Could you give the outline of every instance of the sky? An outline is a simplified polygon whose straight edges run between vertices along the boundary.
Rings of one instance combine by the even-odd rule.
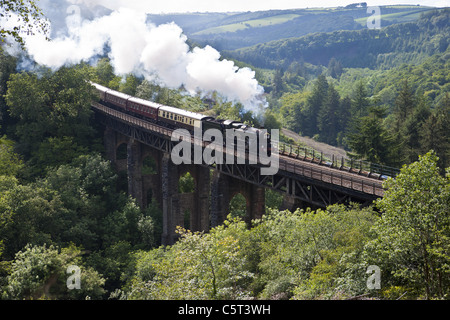
[[[254,11],[276,9],[286,9],[320,7],[329,7],[344,6],[351,3],[362,2],[367,2],[369,6],[400,4],[411,4],[415,5],[419,4],[425,6],[446,7],[450,6],[450,0],[396,0],[392,1],[384,0],[326,0],[319,1],[305,0],[208,0],[110,0],[72,0],[75,2],[91,2],[99,3],[112,9],[117,9],[120,7],[126,7],[140,10],[150,13],[197,12],[222,12],[245,11]]]

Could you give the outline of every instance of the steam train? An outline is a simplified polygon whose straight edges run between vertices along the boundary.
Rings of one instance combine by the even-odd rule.
[[[121,110],[129,114],[145,119],[162,126],[172,129],[178,129],[183,128],[193,133],[196,128],[201,128],[203,134],[210,129],[216,129],[221,131],[225,138],[228,130],[231,130],[239,136],[244,137],[256,137],[258,146],[257,150],[263,150],[267,153],[263,156],[270,156],[271,150],[271,141],[270,134],[265,130],[254,128],[238,121],[228,120],[220,120],[213,117],[200,114],[168,106],[163,105],[153,102],[128,95],[91,82],[95,89],[101,102],[110,107]],[[249,140],[244,138],[247,153],[249,149]],[[238,142],[235,137],[235,145]]]

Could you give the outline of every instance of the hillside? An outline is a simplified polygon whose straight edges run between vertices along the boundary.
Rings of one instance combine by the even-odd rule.
[[[317,32],[331,32],[341,30],[360,30],[366,27],[366,22],[369,15],[366,7],[350,7],[326,8],[317,8],[290,10],[277,10],[237,13],[188,13],[182,14],[148,15],[149,21],[157,25],[165,23],[174,22],[181,26],[190,39],[201,44],[209,44],[220,50],[233,50],[258,44],[281,39],[298,37]],[[382,27],[398,23],[417,20],[421,13],[433,10],[429,7],[417,6],[384,6],[380,9],[382,13]]]
[[[353,31],[342,30],[329,33],[316,33],[297,38],[283,39],[227,52],[228,56],[262,68],[287,68],[294,62],[305,62],[317,65],[327,66],[332,58],[337,59],[344,68],[389,68],[406,63],[417,63],[434,54],[445,52],[449,44],[450,32],[450,9],[445,9],[442,13],[432,12],[425,14],[416,21],[388,26],[378,30],[365,29]]]

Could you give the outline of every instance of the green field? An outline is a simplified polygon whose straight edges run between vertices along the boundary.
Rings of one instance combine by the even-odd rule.
[[[278,15],[265,18],[250,20],[237,23],[220,26],[203,30],[194,34],[195,35],[218,34],[228,32],[235,32],[240,30],[244,30],[253,27],[261,27],[279,24],[281,24],[294,19],[302,15],[296,14],[281,14],[283,15]]]
[[[413,21],[418,19],[422,13],[423,13],[429,10],[422,7],[419,8],[418,7],[412,7],[414,8],[418,8],[417,10],[414,10],[403,12],[394,13],[381,15],[381,19],[383,20],[390,21],[390,22],[396,20],[397,23],[400,23]],[[355,21],[363,26],[365,26],[367,22],[367,18],[365,17],[363,18],[355,19]]]

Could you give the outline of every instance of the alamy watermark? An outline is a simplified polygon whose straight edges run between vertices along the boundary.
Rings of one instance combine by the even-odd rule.
[[[279,141],[279,130],[271,130],[270,135],[267,130],[250,128],[248,130],[240,129],[224,129],[225,137],[222,130],[216,129],[211,129],[207,130],[203,133],[202,128],[195,128],[193,137],[188,130],[182,129],[175,130],[172,135],[172,142],[179,142],[173,149],[171,155],[172,161],[175,165],[188,164],[206,164],[210,165],[219,164],[237,164],[262,165],[261,170],[261,175],[274,175],[278,173],[279,169],[279,153],[277,148]]]
[[[80,290],[81,288],[81,270],[78,266],[72,265],[67,268],[66,272],[69,276],[70,275],[67,279],[66,283],[68,290]]]
[[[373,266],[369,266],[366,272],[366,274],[370,274],[369,278],[367,280],[367,288],[370,290],[380,290],[381,288],[381,270],[378,266],[372,265]]]
[[[367,23],[367,28],[370,29],[381,29],[381,8],[376,6],[371,6],[373,7],[367,7],[367,14],[373,14],[368,18]]]

